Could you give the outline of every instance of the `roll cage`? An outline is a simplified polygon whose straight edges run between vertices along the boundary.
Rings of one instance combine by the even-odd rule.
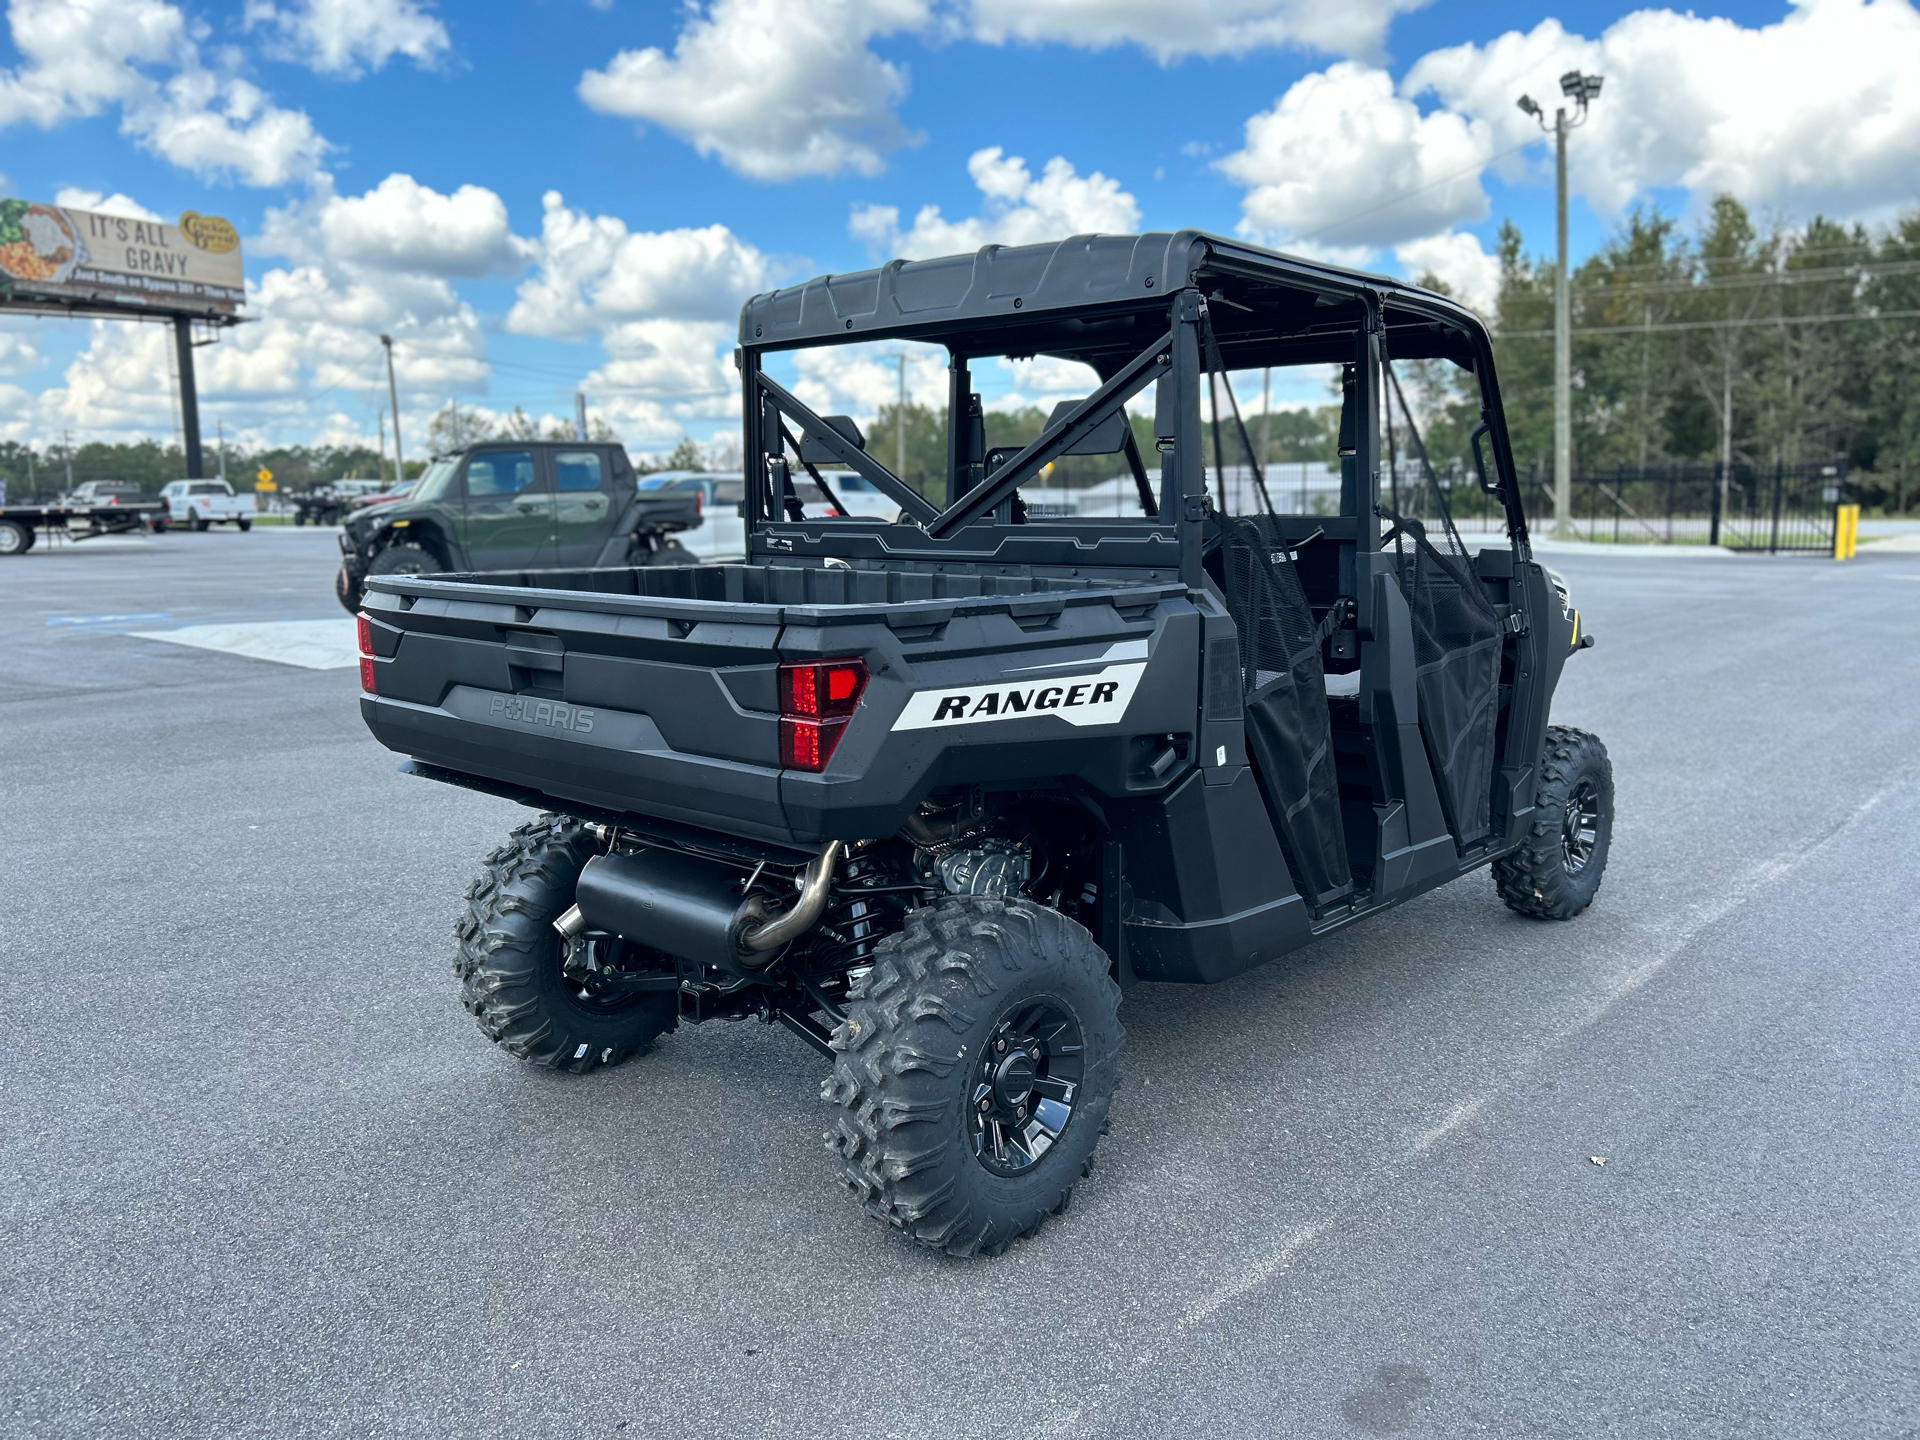
[[[749,558],[829,557],[865,569],[879,563],[937,569],[1114,570],[1199,584],[1211,515],[1201,393],[1226,371],[1320,363],[1345,367],[1339,516],[1298,517],[1299,526],[1339,545],[1342,582],[1353,576],[1355,548],[1379,549],[1382,532],[1382,450],[1392,462],[1393,428],[1382,421],[1396,403],[1417,448],[1417,432],[1391,367],[1394,360],[1449,359],[1477,376],[1480,406],[1473,444],[1482,486],[1500,501],[1517,558],[1529,558],[1525,524],[1485,326],[1474,313],[1444,297],[1387,278],[1301,260],[1221,237],[1186,231],[1135,236],[1092,236],[925,261],[894,261],[877,270],[823,278],[753,298],[743,307],[737,360],[743,379]],[[941,344],[950,355],[945,493],[924,497],[863,448],[844,420],[819,415],[765,371],[764,359],[775,351],[892,339]],[[1159,474],[1153,477],[1126,427],[1125,454],[1140,491],[1143,515],[1104,519],[1027,515],[1015,496],[1045,466],[1087,440],[1149,386],[1158,385],[1153,429]],[[986,452],[980,402],[971,385],[970,362],[985,356],[1049,356],[1088,364],[1101,383],[1016,453]],[[900,520],[804,516],[793,490],[793,469],[802,468],[834,496],[812,456],[846,465],[900,505]],[[1212,442],[1216,474],[1228,463],[1216,390]]]

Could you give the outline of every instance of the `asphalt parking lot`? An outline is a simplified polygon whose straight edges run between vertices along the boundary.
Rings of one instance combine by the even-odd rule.
[[[358,720],[355,673],[149,637],[196,626],[348,625],[331,598],[332,535],[261,529],[52,550],[0,562],[0,721],[10,858],[0,1090],[0,1432],[41,1436],[1687,1436],[1911,1436],[1920,1422],[1920,668],[1914,661],[1920,554],[1862,554],[1857,561],[1555,554],[1599,645],[1570,662],[1555,718],[1597,731],[1616,763],[1619,824],[1600,901],[1567,926],[1515,918],[1477,875],[1218,988],[1132,990],[1114,1127],[1069,1214],[999,1259],[957,1263],[916,1250],[865,1217],[834,1184],[817,1057],[786,1032],[752,1023],[677,1031],[641,1061],[584,1079],[529,1070],[488,1046],[458,1004],[449,922],[476,861],[524,811],[401,776]],[[307,659],[327,659],[323,626],[300,630]]]

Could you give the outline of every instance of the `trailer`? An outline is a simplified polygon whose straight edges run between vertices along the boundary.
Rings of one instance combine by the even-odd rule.
[[[77,541],[165,528],[167,507],[157,502],[130,504],[105,503],[101,504],[0,505],[0,557],[21,555],[32,549],[41,536]]]

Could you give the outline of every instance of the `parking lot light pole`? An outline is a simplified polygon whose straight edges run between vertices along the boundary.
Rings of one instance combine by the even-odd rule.
[[[393,361],[393,343],[390,336],[383,333],[379,338],[385,350],[389,383],[390,403],[392,409],[395,450],[395,484],[404,481],[404,465],[401,443],[401,430]]]
[[[1599,96],[1604,77],[1569,70],[1559,80],[1563,92],[1578,108],[1571,118],[1564,106],[1557,108],[1550,129],[1541,106],[1524,93],[1516,102],[1519,109],[1533,117],[1555,139],[1557,244],[1554,283],[1554,538],[1576,538],[1572,523],[1571,482],[1571,368],[1567,198],[1567,134],[1586,121],[1590,102]]]

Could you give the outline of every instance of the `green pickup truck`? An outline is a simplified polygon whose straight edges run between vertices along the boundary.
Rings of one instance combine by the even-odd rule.
[[[702,500],[698,491],[641,491],[625,448],[613,443],[500,441],[484,443],[435,457],[406,498],[357,510],[344,517],[340,539],[343,561],[336,579],[336,596],[346,609],[357,612],[368,576],[444,573],[524,573],[550,569],[693,564],[696,558],[674,537],[700,524]]]

